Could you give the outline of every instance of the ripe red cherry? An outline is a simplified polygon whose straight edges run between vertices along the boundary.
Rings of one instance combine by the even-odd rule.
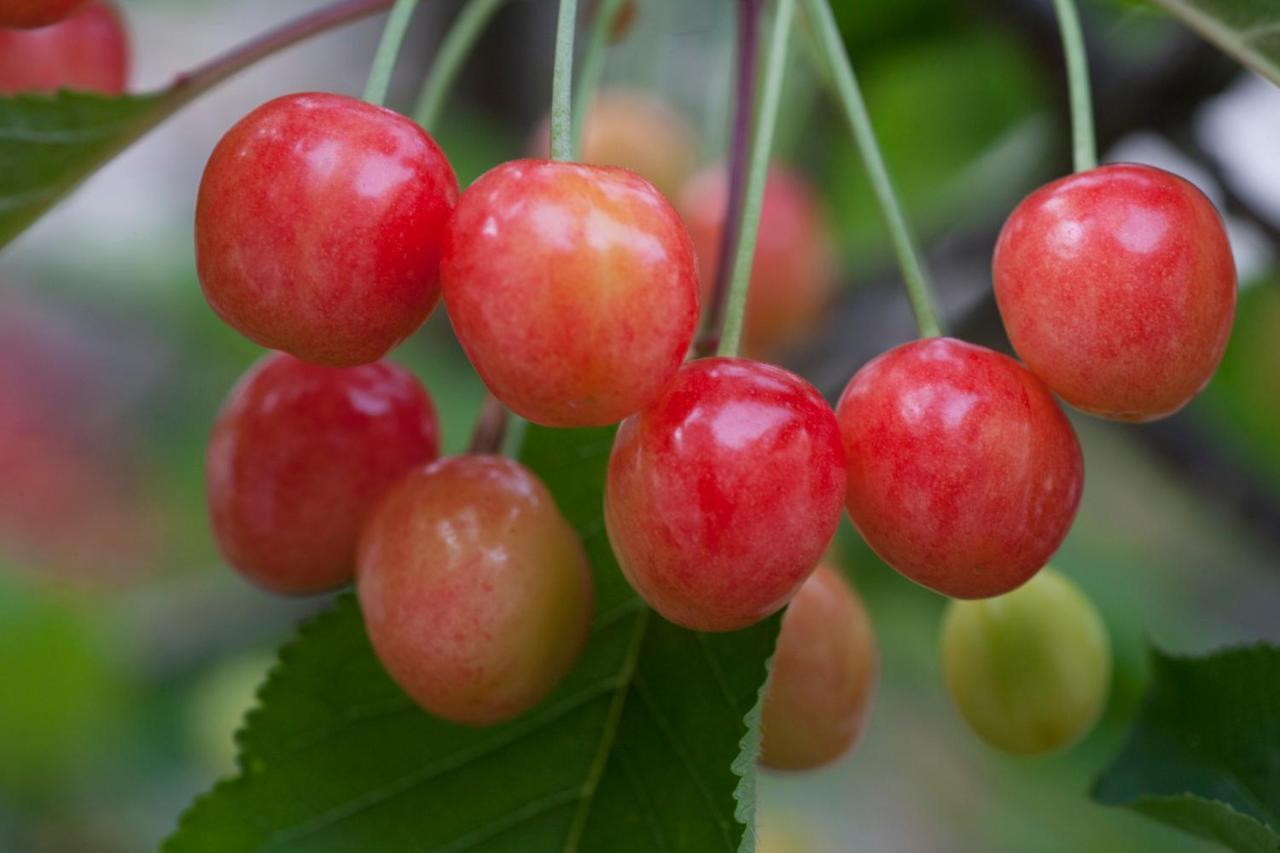
[[[18,4],[16,19],[10,16],[10,8],[0,1],[0,24],[7,26],[40,26],[40,29],[0,29],[0,94],[24,92],[53,92],[62,88],[118,95],[126,88],[129,65],[129,44],[122,20],[112,3],[93,1],[62,21],[62,17],[74,4],[45,4],[51,12],[61,12],[45,22],[51,25],[21,24],[21,20],[46,20],[22,16],[35,11],[38,4]]]
[[[815,326],[834,287],[835,259],[826,222],[817,196],[804,177],[786,167],[772,166],[767,177],[745,318],[744,337],[747,352],[764,354],[794,344]],[[699,263],[704,302],[709,300],[716,273],[728,195],[727,174],[722,166],[702,172],[687,184],[681,195],[681,210],[693,239]]]
[[[582,545],[541,482],[522,465],[499,457],[474,455],[446,458],[409,474],[381,503],[361,538],[356,587],[372,646],[391,677],[427,711],[460,724],[487,725],[511,719],[536,705],[572,667],[588,635],[594,599],[593,585]]]
[[[79,7],[85,4],[85,0],[0,0],[0,28],[28,29],[48,26],[64,19]]]
[[[870,361],[852,379],[836,407],[849,473],[847,505],[853,523],[876,553],[907,578],[954,598],[984,598],[1008,592],[1025,582],[1050,559],[1071,527],[1083,488],[1083,459],[1071,425],[1044,384],[1014,360],[996,352],[949,338],[931,338],[904,344]]]
[[[350,366],[375,361],[420,326],[439,299],[438,269],[442,231],[459,195],[456,178],[444,154],[429,135],[406,117],[349,97],[310,93],[281,97],[260,106],[232,127],[215,147],[200,183],[195,222],[197,267],[207,301],[224,320],[255,342],[323,365]]]
[[[1169,415],[1189,402],[1211,378],[1226,348],[1234,315],[1237,287],[1230,245],[1219,215],[1205,195],[1184,179],[1152,167],[1126,164],[1100,167],[1064,178],[1037,190],[1018,205],[1005,224],[996,247],[993,267],[996,298],[1010,339],[1027,366],[1068,403],[1090,413],[1121,420],[1144,421]]]
[[[878,655],[873,627],[860,597],[837,570],[824,563],[805,581],[788,606],[783,619],[762,712],[761,765],[780,770],[809,770],[826,764],[846,753],[858,739],[866,722],[877,677]]]
[[[659,192],[638,175],[616,168],[522,159],[501,165],[485,174],[465,192],[447,229],[441,270],[446,306],[458,339],[490,390],[512,410],[533,422],[553,426],[590,426],[614,423],[655,399],[684,359],[697,322],[698,298],[692,244],[677,214]]]
[[[404,369],[384,362],[346,369],[317,366],[279,352],[263,357],[232,389],[215,423],[207,454],[207,498],[216,542],[228,562],[248,579],[272,591],[295,594],[320,592],[343,585],[353,578],[357,541],[362,523],[390,487],[408,471],[437,457],[439,444],[437,417],[432,402],[420,383]]]
[[[835,416],[826,401],[803,379],[779,367],[743,359],[713,358],[686,363],[658,400],[621,424],[616,436],[606,481],[605,514],[610,541],[625,576],[647,603],[671,622],[696,630],[725,631],[749,626],[782,607],[810,574],[825,551],[838,525],[845,488],[844,462]]]

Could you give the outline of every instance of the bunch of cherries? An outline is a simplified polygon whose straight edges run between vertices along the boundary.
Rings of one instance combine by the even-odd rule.
[[[1163,417],[1183,407],[1210,379],[1228,342],[1237,291],[1232,257],[1222,222],[1210,201],[1187,181],[1150,166],[1108,165],[1067,176],[1032,193],[1009,216],[994,252],[994,292],[1010,339],[1021,360],[944,336],[910,341],[858,370],[833,409],[805,379],[759,359],[689,358],[708,261],[723,227],[724,178],[714,171],[694,181],[681,205],[697,241],[663,193],[641,175],[621,168],[527,158],[498,165],[461,193],[448,159],[430,135],[403,115],[344,96],[309,92],[274,99],[246,115],[215,146],[201,181],[194,221],[198,272],[208,303],[230,326],[271,350],[232,390],[215,424],[207,455],[208,498],[216,540],[229,562],[258,585],[287,594],[320,593],[354,581],[372,645],[389,673],[426,711],[463,724],[497,724],[533,708],[571,667],[588,636],[593,607],[592,577],[578,537],[534,473],[491,449],[440,459],[436,409],[417,378],[381,358],[422,325],[442,295],[455,335],[494,398],[525,419],[551,428],[618,425],[604,490],[607,533],[626,580],[664,618],[695,631],[735,631],[788,608],[764,708],[763,763],[795,770],[826,763],[852,745],[864,721],[877,670],[874,635],[857,593],[823,561],[844,509],[872,550],[905,576],[954,600],[943,627],[943,664],[957,705],[979,733],[1016,752],[1044,751],[1075,739],[1098,716],[1107,684],[1106,634],[1091,605],[1067,579],[1043,569],[1071,527],[1083,489],[1083,457],[1074,431],[1054,396],[1093,415],[1134,422]],[[832,265],[820,238],[792,260],[765,261],[770,234],[785,234],[813,203],[781,170],[770,176],[763,229],[748,316],[748,348],[755,353],[801,332],[813,312],[788,315],[788,288],[824,293]],[[1028,659],[1051,680],[1013,694],[1019,725],[987,695]],[[1016,651],[993,640],[995,625],[1019,640]]]

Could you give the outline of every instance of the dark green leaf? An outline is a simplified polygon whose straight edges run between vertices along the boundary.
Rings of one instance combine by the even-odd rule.
[[[1177,657],[1153,651],[1154,678],[1126,747],[1097,781],[1093,794],[1100,803],[1123,806],[1241,851],[1280,851],[1280,648],[1263,646],[1229,650],[1201,658]]]
[[[749,732],[743,718],[756,706],[779,623],[777,617],[745,631],[714,635],[691,633],[667,623],[642,606],[616,568],[603,527],[601,501],[604,471],[612,438],[611,430],[555,431],[529,427],[521,458],[543,478],[586,543],[597,583],[597,616],[583,660],[551,696],[530,714],[506,725],[478,729],[449,725],[418,710],[383,673],[366,640],[355,601],[349,596],[307,626],[284,650],[239,738],[241,774],[197,800],[165,847],[171,851],[309,850],[450,851],[753,851],[751,832],[758,723]]]
[[[1152,0],[1157,4],[1198,32],[1205,38],[1247,66],[1280,85],[1280,4],[1273,0]]]

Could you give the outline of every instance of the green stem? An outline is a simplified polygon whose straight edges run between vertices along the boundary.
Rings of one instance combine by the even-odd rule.
[[[578,69],[576,89],[574,93],[571,127],[573,158],[580,159],[585,118],[600,83],[604,65],[605,48],[609,40],[612,25],[625,0],[601,0],[596,5],[592,26],[586,42]]]
[[[456,78],[477,40],[504,0],[468,0],[447,33],[430,67],[413,111],[415,122],[430,130],[435,124]]]
[[[1073,157],[1075,171],[1080,172],[1097,167],[1097,157],[1087,56],[1078,11],[1074,0],[1054,0],[1066,59],[1073,138]]]
[[[780,102],[796,0],[778,0],[764,71],[764,80],[759,110],[752,138],[750,163],[745,190],[744,204],[733,261],[724,323],[717,354],[723,356],[737,355],[740,349],[743,324],[767,173]]]
[[[385,100],[394,66],[418,0],[396,0],[384,28],[367,81],[363,96],[364,100],[376,105],[382,105]]]
[[[550,118],[551,138],[551,155],[553,160],[568,161],[573,159],[572,128],[572,83],[574,40],[577,12],[577,0],[560,0],[555,49]]]
[[[817,30],[821,50],[853,134],[892,242],[921,335],[927,337],[940,336],[941,330],[935,311],[932,288],[923,256],[907,222],[886,167],[848,55],[827,0],[806,0],[810,17]]]

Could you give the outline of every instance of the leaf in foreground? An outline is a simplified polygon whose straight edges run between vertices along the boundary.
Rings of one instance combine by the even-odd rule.
[[[1280,851],[1280,649],[1266,645],[1228,650],[1204,657],[1175,657],[1153,650],[1154,678],[1126,746],[1096,782],[1093,795],[1100,803],[1125,807],[1240,851]]]
[[[697,634],[673,626],[643,607],[617,570],[603,528],[601,497],[611,430],[555,431],[529,427],[521,458],[543,478],[586,543],[597,583],[597,615],[584,657],[562,685],[534,711],[511,723],[489,728],[460,727],[432,718],[414,706],[381,670],[366,640],[355,599],[347,595],[286,645],[239,737],[241,773],[196,801],[165,846],[168,851],[464,851],[751,851],[757,722],[749,733],[744,716],[758,717],[759,690],[776,637],[779,618],[731,634]]]

